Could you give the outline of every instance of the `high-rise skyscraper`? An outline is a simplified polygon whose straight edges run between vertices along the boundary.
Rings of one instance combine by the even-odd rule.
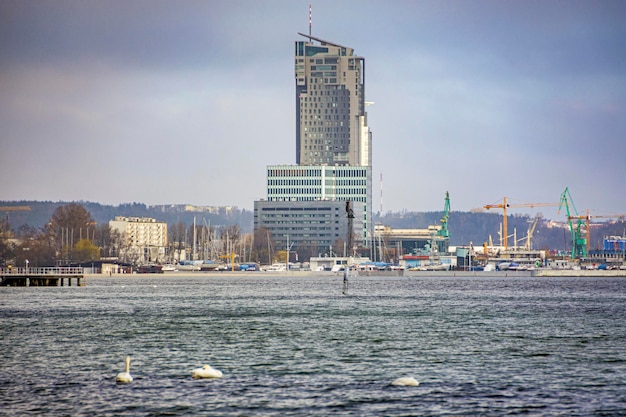
[[[347,224],[345,201],[350,200],[356,215],[353,222],[354,242],[361,246],[369,246],[373,230],[371,219],[372,207],[372,136],[367,124],[365,93],[365,59],[355,55],[353,49],[307,35],[299,34],[307,39],[295,42],[296,118],[296,165],[273,165],[267,167],[267,200],[254,201],[254,229],[267,228],[278,247],[314,255],[331,252],[334,244],[336,254],[340,242],[346,242]],[[354,248],[344,248],[345,255],[352,256]]]
[[[354,49],[299,33],[308,41],[295,41],[296,118],[296,163],[300,165],[338,165],[371,166],[371,137],[367,124],[365,93],[365,59],[354,54]]]

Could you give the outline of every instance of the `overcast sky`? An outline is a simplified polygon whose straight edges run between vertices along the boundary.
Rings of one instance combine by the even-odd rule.
[[[116,205],[120,203],[230,205],[251,210],[255,200],[266,198],[265,171],[267,165],[295,163],[295,120],[294,41],[303,39],[296,32],[308,33],[308,0],[257,1],[233,0],[195,1],[56,1],[0,0],[0,200],[90,201]],[[610,214],[626,212],[626,1],[415,1],[313,0],[312,35],[351,47],[366,60],[366,100],[376,103],[368,108],[368,121],[373,134],[374,211],[442,211],[445,191],[450,191],[452,210],[465,211],[507,199],[512,203],[556,202],[567,185],[579,212]],[[557,208],[545,208],[540,210],[550,218]]]

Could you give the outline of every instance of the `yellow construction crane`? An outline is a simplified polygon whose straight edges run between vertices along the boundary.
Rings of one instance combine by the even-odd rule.
[[[30,211],[32,207],[28,206],[0,206],[0,211],[6,212],[11,211]]]
[[[219,255],[219,258],[222,259],[228,259],[230,260],[231,270],[234,271],[235,265],[235,259],[236,255],[234,252],[230,252],[232,253],[224,255]]]
[[[484,208],[488,210],[494,208],[499,208],[503,210],[503,220],[502,224],[503,228],[503,242],[504,250],[508,250],[508,235],[507,212],[507,208],[513,208],[526,207],[531,208],[543,206],[559,206],[560,202],[552,203],[531,203],[511,204],[507,203],[507,197],[503,197],[503,203],[499,204],[495,204],[485,205]]]
[[[6,212],[6,220],[8,223],[9,216],[8,212],[15,211],[28,211],[32,210],[30,206],[0,206],[0,212]]]

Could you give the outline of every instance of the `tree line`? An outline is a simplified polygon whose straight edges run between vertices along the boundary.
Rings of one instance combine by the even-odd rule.
[[[168,226],[168,245],[164,254],[159,254],[151,258],[152,254],[148,254],[148,259],[142,254],[132,250],[132,245],[116,230],[110,227],[108,221],[99,224],[85,207],[77,202],[57,206],[46,223],[39,228],[24,224],[13,230],[7,217],[0,219],[0,264],[4,267],[11,265],[22,266],[28,263],[32,267],[39,267],[72,265],[109,258],[136,265],[146,261],[158,263],[170,262],[176,259],[220,259],[226,262],[236,253],[239,262],[271,262],[267,239],[263,239],[261,244],[255,246],[252,233],[243,233],[238,224],[211,226],[205,221],[188,225],[180,220]],[[270,237],[270,249],[277,256],[276,245]],[[260,230],[261,234],[267,234],[267,230]]]
[[[160,216],[154,216],[154,211],[141,204],[126,205],[123,214],[93,203],[75,203],[61,204],[55,203],[49,217],[38,226],[25,223],[18,227],[11,226],[22,213],[11,212],[12,223],[7,216],[0,220],[0,262],[1,266],[24,265],[27,259],[32,267],[67,265],[107,258],[116,258],[123,262],[134,264],[147,261],[161,263],[182,259],[209,259],[229,262],[234,255],[238,262],[256,262],[267,264],[288,259],[286,250],[277,246],[269,231],[264,228],[252,232],[251,224],[242,228],[241,223],[247,224],[249,220],[245,212],[234,210],[217,213],[224,225],[201,216],[202,221],[196,222],[194,214],[183,219],[182,213],[163,215],[168,218],[168,245],[164,254],[148,254],[148,260],[143,254],[131,251],[130,245],[119,232],[109,227],[108,221],[119,215],[143,217],[153,216],[162,222]],[[495,246],[500,243],[499,229],[503,216],[493,213],[452,212],[449,217],[450,244],[454,246],[467,245],[470,241],[479,246],[491,238]],[[540,218],[533,234],[532,249],[571,250],[571,235],[567,227],[551,227],[549,220]],[[444,212],[390,212],[384,215],[375,214],[374,222],[397,228],[426,228],[430,225],[438,224]],[[591,249],[602,249],[604,236],[626,236],[626,223],[622,220],[592,224],[590,245]],[[509,219],[509,233],[517,232],[518,243],[509,240],[509,246],[524,246],[527,232],[534,219],[524,215],[511,215]],[[299,261],[318,255],[318,248],[298,248]],[[343,254],[343,240],[339,238],[334,247],[335,254]],[[95,207],[99,212],[97,220],[87,207]]]

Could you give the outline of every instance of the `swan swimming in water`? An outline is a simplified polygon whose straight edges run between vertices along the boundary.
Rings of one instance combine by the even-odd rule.
[[[203,367],[194,369],[192,371],[192,378],[221,378],[223,375],[221,371],[213,368],[209,365],[204,365]]]
[[[116,376],[116,380],[117,382],[128,383],[133,381],[133,377],[131,375],[129,371],[130,367],[130,357],[126,357],[126,361],[125,372],[121,372]]]
[[[402,377],[395,380],[391,383],[391,385],[398,386],[418,386],[419,382],[413,378],[411,377]]]

